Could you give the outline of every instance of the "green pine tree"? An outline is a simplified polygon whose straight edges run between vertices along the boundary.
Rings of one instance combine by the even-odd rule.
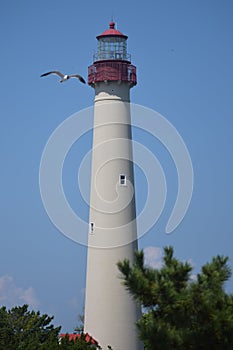
[[[175,349],[184,350],[200,349],[225,350],[233,350],[233,296],[225,292],[224,287],[224,283],[230,278],[231,274],[230,268],[227,263],[228,258],[220,256],[214,257],[211,262],[204,265],[195,282],[190,279],[192,270],[192,266],[188,263],[177,260],[174,256],[172,247],[166,247],[164,250],[163,265],[161,269],[154,269],[145,265],[143,251],[136,252],[134,264],[131,266],[128,260],[118,263],[118,267],[121,272],[124,284],[129,291],[133,296],[143,307],[145,312],[137,324],[140,338],[143,342],[146,350],[171,350]]]
[[[23,305],[8,310],[4,307],[0,308],[0,349],[15,350],[35,350],[39,349],[46,350],[56,350],[58,345],[58,334],[60,330],[60,327],[55,327],[50,324],[53,319],[54,318],[47,315],[40,315],[40,312],[30,311],[28,309],[28,305]]]

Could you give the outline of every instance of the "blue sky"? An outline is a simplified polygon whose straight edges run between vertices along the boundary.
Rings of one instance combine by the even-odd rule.
[[[165,173],[168,185],[168,193],[164,210],[158,222],[139,242],[140,248],[145,248],[154,265],[159,267],[161,256],[161,247],[173,244],[177,258],[192,261],[196,271],[215,254],[227,254],[233,267],[232,205],[233,189],[232,183],[233,173],[232,157],[233,145],[232,131],[233,127],[233,74],[232,15],[233,5],[230,0],[219,1],[215,0],[164,0],[137,2],[120,0],[112,3],[108,1],[89,2],[67,1],[9,1],[1,1],[0,25],[1,54],[1,185],[0,303],[9,307],[26,302],[45,313],[55,316],[55,324],[63,325],[63,330],[72,332],[78,321],[78,314],[82,314],[84,305],[86,248],[68,239],[54,227],[43,208],[39,187],[39,168],[42,152],[49,137],[56,127],[72,114],[93,104],[94,89],[80,84],[75,80],[60,85],[55,77],[40,78],[40,74],[55,68],[68,73],[76,72],[87,78],[87,68],[96,49],[96,36],[106,29],[112,16],[117,23],[118,29],[128,36],[128,50],[132,55],[132,63],[137,66],[138,84],[131,91],[131,101],[158,111],[174,125],[183,138],[189,150],[194,170],[194,191],[189,209],[183,221],[171,235],[165,235],[165,227],[175,201],[177,189],[177,177],[174,165],[163,146],[149,135],[137,129],[133,131],[134,138],[152,150],[160,161]],[[83,145],[74,145],[64,167],[64,186],[67,197],[74,209],[82,212],[83,217],[88,217],[88,206],[80,207],[76,199],[77,187],[77,169],[85,148],[91,146],[91,133],[82,139]],[[138,211],[145,201],[145,192],[138,189],[145,187],[145,177],[140,171],[136,171],[136,191]],[[233,292],[233,279],[226,285],[229,291]]]

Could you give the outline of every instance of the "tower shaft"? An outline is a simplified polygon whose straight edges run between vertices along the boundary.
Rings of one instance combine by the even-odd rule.
[[[114,62],[109,59],[109,53],[104,51],[100,43],[100,54],[102,58],[108,57],[106,61],[96,61],[89,69],[89,83],[95,90],[93,141],[89,224],[85,311],[85,331],[97,340],[104,350],[109,345],[115,350],[137,350],[142,349],[141,344],[138,339],[135,322],[139,319],[141,311],[139,306],[135,302],[122,284],[117,266],[118,262],[128,258],[133,263],[134,253],[137,248],[137,236],[132,145],[130,108],[130,89],[136,82],[135,67],[125,60]],[[106,38],[112,41],[112,32],[96,37],[106,42]],[[120,37],[126,38],[120,32],[113,37],[121,50]],[[126,57],[126,46],[124,46],[121,54]],[[112,47],[108,42],[108,47]],[[115,51],[115,55],[120,53]]]

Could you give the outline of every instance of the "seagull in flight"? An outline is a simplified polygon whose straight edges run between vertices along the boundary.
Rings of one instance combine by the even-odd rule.
[[[78,78],[80,81],[81,82],[85,84],[86,82],[83,77],[77,74],[65,75],[59,71],[51,71],[46,73],[45,73],[40,76],[41,77],[48,76],[46,75],[54,74],[60,77],[61,78],[60,82],[62,83],[62,82],[66,81],[71,78]]]

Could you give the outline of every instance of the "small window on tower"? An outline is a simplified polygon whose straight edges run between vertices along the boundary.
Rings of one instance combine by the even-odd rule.
[[[120,185],[126,185],[126,175],[121,174],[119,177],[119,181]]]
[[[94,224],[92,221],[90,224],[90,234],[93,234],[94,232]]]

